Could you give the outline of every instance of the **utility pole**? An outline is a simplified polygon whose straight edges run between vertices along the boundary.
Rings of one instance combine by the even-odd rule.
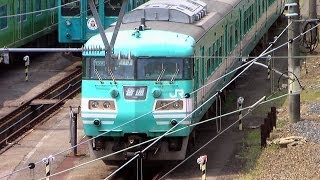
[[[317,5],[316,0],[309,0],[309,18],[312,19],[316,19],[317,17]]]
[[[299,18],[299,1],[297,0],[288,0],[288,4],[285,5],[288,6],[288,14],[286,15],[288,18],[288,24],[292,23],[290,27],[288,29],[288,42],[289,40],[288,47],[288,73],[289,77],[288,82],[289,104],[289,120],[294,123],[300,121],[300,86],[297,78],[300,78],[300,59],[296,57],[300,56],[299,55],[299,42],[298,40],[292,41],[295,37],[299,36],[300,32],[299,24],[296,20],[300,19]]]

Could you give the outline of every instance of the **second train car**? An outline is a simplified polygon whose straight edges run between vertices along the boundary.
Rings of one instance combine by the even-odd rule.
[[[242,62],[238,57],[248,56],[262,37],[281,14],[284,4],[284,0],[159,0],[152,0],[128,13],[124,18],[114,46],[114,53],[118,57],[109,62],[105,60],[105,51],[93,50],[98,47],[104,48],[100,35],[92,36],[84,46],[91,51],[83,52],[83,77],[82,82],[81,113],[85,135],[91,138],[97,137],[89,143],[94,156],[100,157],[162,135],[184,118],[186,119],[176,127],[181,128],[200,121],[214,101],[204,105],[205,101],[231,80],[233,73],[213,83],[209,83],[238,67]],[[190,126],[164,138],[145,152],[144,158],[148,160],[181,160],[185,158],[190,136],[194,129]],[[136,152],[140,151],[148,145],[140,145],[139,147],[108,157],[105,161],[123,161],[130,157]],[[106,36],[111,39],[113,27],[106,29]],[[133,119],[135,120],[123,126],[119,126]],[[197,89],[207,84],[210,84],[200,90]],[[189,97],[186,93],[195,92]],[[191,113],[191,117],[185,118]]]
[[[56,0],[0,0],[0,47],[14,48],[26,46],[31,47],[46,47],[49,45],[55,44],[57,36],[52,35],[52,33],[56,33],[57,27],[57,8],[55,8],[57,5]],[[13,59],[10,60],[9,56],[6,54],[0,54],[0,63],[9,64]]]
[[[59,37],[58,38],[60,43],[68,43],[81,46],[92,36],[98,33],[98,28],[89,6],[89,0],[58,0],[59,10],[58,16],[59,18],[59,25],[58,29],[59,33]],[[118,17],[122,4],[122,0],[93,0],[95,4],[102,24],[104,28],[106,28],[116,21]],[[137,7],[145,2],[147,0],[128,0],[128,4],[125,11],[129,11]]]

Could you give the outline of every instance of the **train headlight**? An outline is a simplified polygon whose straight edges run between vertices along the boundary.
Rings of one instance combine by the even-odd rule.
[[[91,105],[92,108],[98,108],[99,104],[99,102],[97,101],[91,101],[90,105]]]
[[[100,110],[116,110],[115,102],[112,100],[89,100],[89,109]]]
[[[178,109],[179,109],[181,105],[178,101],[173,103],[173,108]]]
[[[103,107],[107,109],[110,108],[111,105],[110,102],[106,101],[103,103]]]
[[[71,25],[71,21],[70,20],[66,20],[66,22],[65,20],[66,26],[70,26]]]
[[[159,100],[156,102],[156,106],[155,109],[159,111],[164,110],[182,110],[183,108],[183,101],[181,100],[173,101],[175,100]]]

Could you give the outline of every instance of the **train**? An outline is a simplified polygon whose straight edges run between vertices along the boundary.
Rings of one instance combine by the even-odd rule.
[[[53,35],[47,35],[53,33],[57,30],[57,9],[49,9],[56,7],[57,3],[56,0],[0,0],[0,46],[1,48],[5,47],[9,48],[20,47],[45,47],[49,44],[53,44],[56,40]],[[8,54],[0,54],[0,63],[10,64],[12,60]]]
[[[100,35],[93,36],[84,44],[83,61],[83,69],[81,103],[81,117],[85,135],[91,139],[89,144],[91,155],[95,157],[104,157],[104,163],[121,162],[125,161],[150,144],[150,142],[111,156],[105,156],[165,134],[170,129],[176,125],[176,129],[185,128],[180,131],[167,135],[143,153],[143,159],[151,161],[170,161],[183,160],[186,156],[190,143],[190,139],[194,138],[194,128],[189,125],[200,121],[213,103],[214,99],[205,104],[207,100],[229,82],[236,72],[234,72],[218,80],[217,79],[238,67],[243,63],[241,57],[247,57],[271,26],[281,15],[285,4],[284,0],[151,0],[127,13],[124,17],[113,49],[111,59],[105,60],[106,52]],[[105,29],[106,38],[111,39],[114,26]],[[181,123],[176,124],[184,119]]]
[[[59,21],[58,30],[58,39],[59,43],[65,43],[70,46],[77,47],[81,46],[93,35],[97,34],[98,30],[97,24],[95,20],[89,7],[89,0],[77,0],[79,1],[71,0],[58,0],[58,5],[59,9],[58,14],[58,23]],[[106,28],[116,21],[118,17],[122,4],[122,0],[94,0],[97,10],[99,17],[104,28]],[[147,0],[129,0],[125,11],[127,12],[137,7],[145,2]]]

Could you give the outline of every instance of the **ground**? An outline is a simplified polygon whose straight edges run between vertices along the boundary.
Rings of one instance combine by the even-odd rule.
[[[320,179],[320,102],[320,60],[319,56],[320,48],[317,48],[314,52],[303,54],[306,58],[302,59],[301,74],[300,80],[303,87],[301,94],[301,122],[294,123],[289,120],[288,109],[288,101],[287,97],[274,102],[273,104],[262,106],[256,109],[257,117],[262,119],[264,114],[268,111],[270,106],[277,106],[277,127],[272,133],[268,141],[270,142],[274,139],[287,137],[295,135],[306,138],[307,142],[297,145],[283,148],[278,145],[271,144],[264,148],[260,148],[260,129],[251,129],[247,127],[247,131],[242,143],[239,145],[238,149],[235,153],[235,158],[229,164],[226,170],[235,173],[232,179]],[[272,96],[275,97],[278,95],[286,93],[286,89]]]

